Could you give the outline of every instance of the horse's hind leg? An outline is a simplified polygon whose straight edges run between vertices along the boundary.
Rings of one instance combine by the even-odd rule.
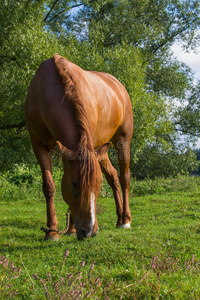
[[[123,208],[122,221],[123,223],[121,227],[125,228],[129,228],[130,226],[131,217],[129,207],[129,199],[130,179],[130,171],[129,167],[130,163],[130,141],[124,140],[120,141],[118,141],[117,145],[115,145],[116,150],[117,150],[119,166],[120,170],[120,174],[119,178],[123,194]]]
[[[32,136],[31,137],[31,141],[34,152],[37,159],[40,165],[42,173],[43,183],[43,191],[46,199],[47,211],[47,227],[53,229],[57,229],[57,224],[58,226],[56,215],[54,203],[55,186],[52,175],[52,167],[51,160],[48,147],[46,146],[41,142],[36,139]],[[60,237],[59,236],[56,232],[52,231],[50,231],[50,232],[46,234],[44,239],[46,240],[47,239],[56,240]]]
[[[122,203],[122,199],[121,195],[119,182],[118,175],[116,170],[112,165],[109,159],[107,153],[102,160],[101,159],[100,164],[102,171],[104,174],[107,180],[113,191],[114,196],[116,204],[116,210],[118,218],[117,225],[117,226],[121,226],[122,224],[122,214],[123,210]]]

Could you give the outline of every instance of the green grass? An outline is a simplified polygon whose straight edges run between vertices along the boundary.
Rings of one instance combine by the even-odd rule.
[[[200,179],[187,176],[173,179],[138,182],[133,182],[131,188],[130,206],[132,217],[131,230],[120,230],[115,228],[116,219],[114,198],[99,198],[98,203],[98,222],[100,230],[96,237],[79,242],[76,237],[62,236],[58,242],[43,241],[44,234],[39,228],[46,225],[46,207],[39,183],[28,187],[24,183],[18,186],[1,176],[0,187],[1,197],[0,206],[0,299],[123,299],[200,299]],[[57,194],[56,206],[59,228],[63,228],[65,224],[65,214],[68,206],[61,200],[59,190]],[[105,184],[100,196],[110,196],[110,190]],[[143,196],[134,196],[138,190],[142,192]]]

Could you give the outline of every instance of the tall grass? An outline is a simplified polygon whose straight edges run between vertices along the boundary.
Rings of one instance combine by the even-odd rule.
[[[159,195],[167,193],[173,193],[177,192],[178,193],[190,190],[194,192],[199,190],[200,178],[198,177],[187,175],[178,175],[178,176],[166,178],[147,179],[142,181],[132,180],[131,188],[129,193],[133,196],[137,196],[159,194]]]

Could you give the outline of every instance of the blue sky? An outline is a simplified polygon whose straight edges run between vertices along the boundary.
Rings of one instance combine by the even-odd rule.
[[[181,45],[175,44],[172,47],[172,51],[174,52],[174,56],[180,61],[184,62],[186,64],[192,69],[195,74],[195,79],[199,79],[200,81],[200,47],[198,48],[198,52],[189,51],[189,53],[186,52],[182,50]]]

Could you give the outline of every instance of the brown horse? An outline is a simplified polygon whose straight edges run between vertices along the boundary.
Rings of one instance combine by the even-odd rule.
[[[47,209],[47,226],[51,229],[57,229],[57,222],[54,201],[55,187],[52,175],[52,169],[50,152],[57,146],[61,149],[64,171],[62,182],[62,194],[71,211],[69,233],[77,233],[78,240],[98,234],[98,228],[96,214],[96,203],[102,181],[101,169],[113,190],[118,218],[116,226],[129,228],[131,218],[129,208],[130,166],[130,142],[133,130],[133,120],[131,103],[127,91],[119,81],[109,74],[91,71],[85,71],[65,58],[56,54],[53,58],[45,61],[41,64],[32,80],[28,91],[25,108],[26,121],[30,136],[33,149],[41,168],[43,180],[43,191],[46,199]],[[120,171],[119,179],[116,171],[110,162],[107,152],[110,146],[112,141],[117,153]],[[58,239],[60,235],[52,230],[45,234],[45,239]],[[123,200],[120,191],[119,180],[123,193]]]

